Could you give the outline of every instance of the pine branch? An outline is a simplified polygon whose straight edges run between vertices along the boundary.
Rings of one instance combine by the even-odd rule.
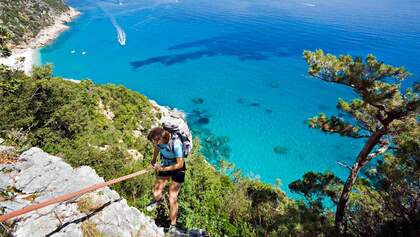
[[[353,169],[348,165],[342,162],[338,161],[336,161],[337,164],[343,167],[348,169],[349,170]]]
[[[343,119],[335,116],[329,117],[322,113],[320,115],[309,119],[309,126],[312,128],[316,128],[320,129],[325,132],[330,133],[337,133],[341,135],[341,136],[345,136],[355,138],[364,138],[368,137],[368,136],[360,134],[360,128],[355,126],[350,123],[345,122]]]

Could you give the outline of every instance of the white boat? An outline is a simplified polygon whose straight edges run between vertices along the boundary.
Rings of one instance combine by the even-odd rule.
[[[122,46],[126,45],[126,35],[124,31],[118,26],[119,27],[115,27],[117,28],[117,32],[118,36],[116,37],[118,37],[118,41]]]

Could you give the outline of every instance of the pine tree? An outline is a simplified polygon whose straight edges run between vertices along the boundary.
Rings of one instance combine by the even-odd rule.
[[[405,92],[401,92],[401,82],[412,75],[402,67],[395,67],[385,64],[372,55],[368,55],[364,60],[360,57],[353,57],[349,55],[341,55],[337,57],[330,54],[325,54],[321,49],[314,52],[304,51],[304,57],[309,66],[309,74],[315,78],[328,82],[340,84],[351,88],[359,96],[349,102],[342,99],[338,101],[337,108],[353,117],[352,121],[347,121],[337,116],[328,116],[322,113],[308,120],[311,128],[317,128],[327,133],[335,133],[354,138],[367,139],[352,166],[348,166],[350,173],[343,187],[337,206],[335,221],[336,231],[342,234],[345,229],[345,213],[350,194],[360,172],[363,167],[377,155],[385,152],[390,145],[395,143],[394,138],[404,129],[401,125],[408,121],[416,120],[420,106],[417,87],[413,89],[409,88]]]

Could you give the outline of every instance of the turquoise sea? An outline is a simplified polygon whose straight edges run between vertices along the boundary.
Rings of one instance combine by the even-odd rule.
[[[220,157],[226,157],[246,174],[274,184],[277,178],[282,180],[284,190],[288,191],[287,184],[299,178],[308,170],[322,171],[331,170],[343,178],[348,172],[335,161],[351,163],[361,148],[363,141],[327,134],[307,128],[306,119],[320,112],[331,114],[339,113],[335,107],[338,96],[349,100],[356,95],[347,88],[309,78],[302,54],[304,49],[314,50],[320,48],[335,54],[365,55],[371,52],[387,63],[404,66],[414,74],[404,86],[420,80],[420,1],[416,0],[172,0],[110,0],[104,1],[68,0],[69,4],[82,12],[81,17],[71,23],[71,29],[63,34],[52,44],[41,50],[41,63],[54,63],[55,75],[76,79],[90,78],[97,83],[111,83],[120,84],[142,93],[161,104],[182,109],[188,114],[189,123],[196,136],[202,137],[203,151],[209,160],[215,164]],[[276,146],[279,153],[273,152]]]

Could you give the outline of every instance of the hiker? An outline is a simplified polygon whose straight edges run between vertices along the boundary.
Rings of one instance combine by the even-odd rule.
[[[186,154],[183,150],[183,141],[181,133],[172,132],[160,127],[154,127],[149,133],[147,139],[153,143],[154,147],[154,151],[151,164],[156,172],[156,178],[153,190],[153,195],[154,199],[150,202],[146,208],[147,211],[152,211],[159,205],[162,199],[162,191],[170,178],[172,182],[169,188],[169,204],[170,210],[169,214],[170,222],[169,232],[176,232],[176,226],[175,228],[178,212],[178,203],[177,199],[181,186],[184,181],[186,167],[184,160]],[[157,158],[160,153],[160,164],[156,163]]]

